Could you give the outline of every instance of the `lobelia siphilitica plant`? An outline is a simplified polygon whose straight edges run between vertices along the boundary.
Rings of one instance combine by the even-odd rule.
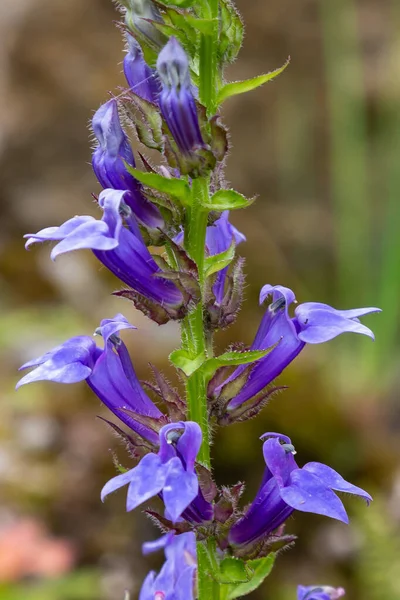
[[[128,512],[142,505],[164,534],[159,540],[144,545],[144,553],[162,549],[167,560],[159,573],[146,576],[139,600],[228,600],[244,596],[259,587],[271,571],[277,552],[293,544],[294,537],[285,531],[285,522],[296,511],[309,512],[348,522],[347,514],[338,493],[352,494],[370,502],[370,494],[348,482],[330,467],[314,461],[299,467],[291,439],[281,432],[262,435],[265,470],[258,492],[246,509],[239,502],[244,485],[218,486],[213,477],[210,458],[211,430],[256,416],[277,388],[276,379],[306,346],[323,343],[347,331],[373,337],[373,333],[358,320],[378,308],[337,310],[323,303],[307,302],[290,311],[296,300],[293,291],[280,285],[264,285],[259,296],[265,312],[250,348],[213,355],[213,335],[234,321],[241,306],[244,282],[243,259],[237,256],[237,246],[246,239],[230,222],[230,211],[248,207],[251,202],[228,186],[223,174],[230,140],[218,110],[228,97],[252,90],[280,74],[287,67],[245,81],[226,83],[223,68],[235,59],[243,41],[243,24],[231,0],[121,0],[122,26],[127,50],[123,65],[127,85],[95,112],[92,123],[96,143],[91,164],[102,189],[98,196],[99,217],[77,216],[60,225],[27,235],[26,247],[49,240],[56,242],[50,257],[87,248],[123,283],[116,295],[126,299],[160,326],[173,319],[180,323],[182,345],[169,356],[184,384],[185,394],[178,393],[155,367],[153,383],[140,383],[120,332],[136,328],[121,314],[102,321],[96,332],[104,341],[99,347],[92,336],[78,335],[20,368],[32,368],[17,385],[44,380],[73,384],[84,380],[121,423],[107,421],[125,442],[132,462],[104,486],[101,499],[126,486]],[[345,594],[342,588],[299,586],[298,600],[334,600]],[[136,135],[143,152],[135,157],[128,136]],[[145,155],[147,148],[160,156],[154,165]],[[161,512],[148,503],[155,497],[165,506]]]

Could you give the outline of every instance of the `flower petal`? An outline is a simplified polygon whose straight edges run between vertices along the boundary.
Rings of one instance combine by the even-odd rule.
[[[274,286],[269,284],[265,284],[262,288],[260,292],[259,303],[263,304],[266,299],[272,294],[272,301],[275,302],[281,298],[285,299],[286,311],[287,313],[287,307],[288,307],[294,302],[296,302],[296,298],[294,292],[289,288],[282,286],[278,285]]]
[[[295,309],[296,316],[303,320],[303,314],[306,319],[309,312],[316,309],[321,309],[329,311],[337,314],[348,319],[352,319],[357,318],[373,313],[377,313],[382,312],[381,309],[374,307],[370,307],[355,309],[339,310],[334,308],[329,305],[322,303],[312,302],[308,302],[300,305]]]
[[[196,474],[193,472],[187,472],[184,468],[180,459],[176,457],[167,462],[168,471],[165,484],[163,488],[163,498],[166,509],[172,521],[176,522],[184,511],[195,498],[197,495],[199,486]]]
[[[325,485],[319,479],[311,473],[302,469],[297,469],[291,473],[290,477],[291,485],[285,487],[280,489],[280,494],[285,503],[297,510],[304,512],[309,512],[326,516],[348,523],[348,516],[340,499]]]
[[[297,308],[295,312],[301,330],[298,334],[299,339],[304,342],[313,344],[322,343],[330,340],[345,332],[351,332],[366,335],[374,339],[374,334],[370,329],[355,320],[347,318],[331,310],[321,309],[320,308],[307,310],[302,306]]]
[[[95,221],[94,217],[88,216],[75,216],[60,226],[49,227],[42,230],[35,234],[28,234],[24,235],[24,238],[28,238],[24,248],[28,249],[32,244],[47,241],[55,241],[62,240],[80,226],[86,223]]]
[[[118,475],[114,477],[105,484],[102,489],[101,494],[101,499],[103,503],[105,499],[109,494],[114,492],[124,486],[130,484],[133,472],[136,469],[132,469],[124,473]]]
[[[64,253],[81,249],[86,249],[108,251],[118,246],[118,240],[109,236],[109,231],[108,226],[103,220],[95,220],[86,222],[79,226],[69,234],[52,249],[51,257],[54,261],[56,257]]]
[[[165,484],[168,473],[168,465],[162,464],[160,457],[154,453],[149,453],[141,460],[138,466],[131,471],[131,476],[127,498],[127,511],[131,511],[138,506],[161,492]]]
[[[111,336],[119,333],[119,331],[126,329],[137,329],[137,327],[131,325],[125,317],[119,312],[114,318],[110,319],[106,319],[102,320],[100,325],[99,330],[103,338],[105,343],[106,343]]]
[[[311,473],[317,477],[328,487],[334,490],[344,492],[362,497],[369,503],[373,498],[364,490],[348,482],[337,472],[328,466],[317,462],[309,462],[302,468]]]
[[[185,430],[183,434],[179,439],[177,445],[177,449],[179,453],[185,461],[186,469],[189,473],[194,471],[194,466],[202,441],[202,434],[200,426],[195,422],[188,421],[184,423]]]
[[[286,451],[277,438],[269,438],[263,445],[263,452],[265,461],[268,468],[274,477],[279,487],[284,487],[290,482],[290,475],[298,466],[295,461],[292,453]]]
[[[147,555],[153,553],[166,548],[171,542],[175,536],[175,532],[169,532],[156,540],[148,542],[145,542],[142,546],[142,554]]]

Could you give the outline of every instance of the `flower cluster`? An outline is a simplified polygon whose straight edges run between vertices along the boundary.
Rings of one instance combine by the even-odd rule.
[[[251,560],[270,560],[274,551],[293,543],[294,537],[284,533],[285,522],[296,511],[320,514],[347,523],[347,513],[336,492],[352,494],[370,502],[370,494],[344,480],[334,469],[314,461],[298,467],[291,439],[280,432],[262,435],[265,469],[260,488],[247,509],[239,504],[243,486],[221,487],[214,480],[209,461],[209,426],[226,425],[253,417],[263,408],[276,387],[276,380],[307,345],[324,343],[344,333],[357,333],[373,338],[373,333],[359,318],[380,310],[376,308],[338,310],[324,303],[307,302],[290,311],[296,300],[292,289],[278,285],[265,285],[260,291],[260,304],[270,300],[250,348],[213,357],[212,333],[231,324],[239,312],[244,284],[242,259],[236,257],[237,246],[247,238],[230,223],[230,210],[249,205],[249,201],[226,186],[223,169],[228,146],[227,132],[214,108],[217,102],[212,85],[201,80],[212,73],[215,86],[221,86],[222,65],[235,57],[240,41],[241,22],[231,2],[221,4],[220,29],[198,9],[174,9],[168,1],[124,0],[127,52],[122,65],[128,86],[94,112],[92,127],[96,143],[92,158],[93,170],[102,189],[96,198],[100,217],[76,216],[62,224],[25,236],[27,249],[38,242],[56,241],[50,258],[75,250],[88,249],[124,286],[114,294],[132,301],[136,308],[160,325],[172,319],[180,322],[182,329],[182,349],[170,357],[187,387],[183,398],[155,368],[154,383],[140,383],[120,332],[137,329],[121,314],[102,321],[95,333],[103,338],[102,348],[87,334],[74,337],[20,368],[30,369],[17,386],[45,380],[68,384],[84,381],[121,423],[107,422],[125,441],[133,464],[105,484],[101,498],[127,485],[127,511],[142,506],[165,533],[161,539],[144,547],[145,553],[164,548],[166,560],[159,574],[149,573],[143,585],[139,600],[188,600],[197,597],[196,581],[211,577],[216,585],[254,586]],[[333,600],[343,596],[343,589],[298,587],[298,600]],[[140,144],[159,153],[160,164],[156,167],[140,152],[140,169],[128,135],[134,131]],[[196,541],[207,548],[210,572],[197,572]],[[203,38],[214,35],[215,50]],[[220,62],[213,71],[212,50]],[[227,85],[221,98],[235,92]],[[204,70],[205,56],[211,71]],[[198,585],[201,600],[206,598]]]

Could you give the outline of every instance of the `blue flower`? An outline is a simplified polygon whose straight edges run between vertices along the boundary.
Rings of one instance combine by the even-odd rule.
[[[297,593],[297,600],[338,600],[345,595],[345,590],[342,588],[334,588],[327,586],[298,586]]]
[[[128,172],[126,165],[135,166],[134,156],[130,145],[121,125],[118,113],[118,107],[116,99],[111,99],[97,110],[92,121],[92,127],[98,143],[92,157],[92,167],[101,185],[105,188],[111,188],[117,190],[126,190],[124,201],[132,210],[137,219],[145,225],[154,229],[163,227],[164,222],[159,210],[143,196],[141,184]]]
[[[229,222],[229,211],[224,211],[219,218],[211,226],[207,227],[206,238],[206,247],[210,257],[224,252],[228,250],[232,243],[236,245],[246,241],[246,237],[235,227]],[[218,304],[222,304],[224,298],[226,278],[229,267],[229,265],[217,273],[216,281],[213,286],[213,292]]]
[[[153,571],[149,573],[144,582],[139,596],[139,600],[195,600],[195,580],[197,568],[196,541],[195,534],[191,532],[181,534],[181,535],[167,534],[158,540],[154,542],[147,543],[143,545],[143,553],[148,554],[157,550],[164,549],[166,560],[158,575]]]
[[[146,100],[156,104],[161,89],[160,82],[155,71],[145,62],[142,51],[140,46],[133,36],[127,34],[128,50],[123,62],[123,66],[125,77],[130,87],[131,91]]]
[[[98,220],[90,216],[81,216],[72,218],[59,227],[52,227],[44,229],[35,234],[27,234],[26,249],[36,242],[53,241],[59,242],[52,250],[50,257],[54,260],[58,255],[78,249],[91,249],[97,258],[116,276],[141,296],[157,304],[172,317],[178,312],[183,303],[183,297],[181,292],[173,282],[162,279],[162,272],[152,257],[141,236],[134,219],[129,219],[129,209],[127,221],[130,229],[124,227],[121,213],[126,214],[126,206],[125,201],[127,192],[107,189],[100,194],[99,204],[103,211],[102,219]]]
[[[328,341],[343,333],[348,332],[366,335],[374,339],[373,331],[360,323],[359,317],[381,310],[373,307],[347,310],[337,310],[326,304],[311,302],[300,304],[295,310],[294,317],[289,316],[289,306],[296,301],[293,291],[282,286],[265,285],[262,289],[260,295],[260,303],[264,302],[268,297],[272,295],[272,303],[268,306],[251,347],[252,351],[273,348],[269,354],[257,363],[251,372],[247,382],[238,394],[228,405],[228,410],[233,410],[260,392],[274,380],[288,366],[307,344],[316,344]],[[216,391],[216,395],[227,382],[236,379],[244,370],[246,366],[240,366]]]
[[[176,38],[171,37],[158,56],[157,65],[157,70],[162,83],[162,90],[158,100],[162,114],[179,149],[184,155],[190,155],[195,149],[204,147],[204,143],[201,135],[195,101],[191,88],[188,57]]]
[[[220,217],[211,225],[207,227],[206,234],[206,250],[209,256],[213,256],[227,251],[232,244],[238,245],[246,240],[246,237],[234,226],[229,222],[229,211],[227,210],[222,212]],[[217,273],[216,281],[213,286],[213,290],[217,303],[221,305],[224,298],[226,278],[229,269],[229,265]],[[182,229],[174,239],[176,243],[183,245],[184,241],[184,233]]]
[[[347,482],[335,471],[326,465],[316,462],[310,462],[300,469],[294,458],[295,451],[289,438],[281,434],[267,433],[261,439],[267,438],[263,446],[263,451],[266,467],[261,485],[254,500],[242,518],[233,525],[229,533],[229,541],[233,546],[248,547],[265,539],[284,523],[295,510],[323,515],[348,523],[348,517],[344,507],[334,490],[360,496],[368,502],[372,500],[371,496],[363,490]]]
[[[143,390],[137,377],[127,349],[118,334],[123,329],[136,329],[121,314],[117,314],[113,319],[107,319],[102,321],[98,331],[104,339],[104,350],[98,347],[92,337],[84,336],[74,337],[40,357],[24,364],[19,370],[34,367],[32,371],[23,377],[17,384],[17,388],[28,383],[45,380],[68,384],[79,382],[84,380],[106,406],[124,423],[134,431],[153,443],[158,443],[158,436],[153,430],[137,422],[132,415],[125,412],[125,408],[135,413],[158,419],[162,414]]]
[[[197,496],[199,492],[199,486],[197,476],[195,472],[195,462],[202,440],[201,428],[197,423],[188,421],[168,424],[161,428],[159,435],[159,452],[146,454],[136,467],[111,479],[104,487],[101,493],[101,497],[103,501],[107,495],[128,484],[127,502],[126,506],[128,511],[132,510],[153,497],[161,493],[166,509],[166,516],[174,522],[178,520],[182,514]]]

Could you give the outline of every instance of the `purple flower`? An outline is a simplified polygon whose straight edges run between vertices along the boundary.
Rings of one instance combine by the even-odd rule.
[[[195,472],[195,462],[202,440],[201,429],[197,423],[188,421],[168,424],[161,428],[159,435],[159,453],[148,453],[136,467],[125,473],[116,476],[105,485],[101,493],[101,497],[103,501],[107,495],[124,486],[129,484],[127,496],[127,510],[130,511],[151,498],[161,493],[166,509],[166,516],[175,523],[185,510],[198,495],[199,487],[197,476]]]
[[[211,226],[207,227],[206,240],[206,246],[208,253],[212,256],[222,253],[228,250],[232,243],[236,245],[246,241],[246,237],[235,227],[229,221],[229,211],[224,211],[219,218]],[[225,292],[225,286],[226,278],[229,267],[229,265],[217,273],[216,281],[213,286],[213,290],[217,303],[221,304],[224,298]]]
[[[372,499],[368,493],[344,480],[339,474],[329,467],[317,462],[310,462],[300,469],[294,458],[295,451],[288,437],[280,434],[266,433],[261,439],[267,438],[263,446],[263,451],[266,467],[261,485],[255,499],[245,514],[231,529],[229,533],[229,542],[234,546],[240,546],[245,548],[264,539],[282,525],[295,510],[323,515],[348,523],[348,516],[342,503],[333,490],[356,495],[364,498],[368,502]]]
[[[262,289],[260,295],[260,303],[264,302],[268,296],[272,296],[272,303],[268,306],[251,347],[252,350],[262,350],[276,346],[266,357],[258,362],[250,374],[248,381],[236,397],[229,403],[228,410],[233,410],[260,392],[274,380],[285,369],[307,344],[314,344],[326,342],[345,332],[350,332],[366,335],[374,339],[373,331],[360,323],[359,317],[375,312],[380,312],[380,309],[372,307],[348,310],[337,310],[326,304],[311,302],[301,304],[295,309],[294,318],[289,316],[289,306],[296,301],[294,293],[288,287],[265,285]],[[216,393],[228,382],[234,379],[244,371],[244,366],[237,369],[221,387],[217,388]]]
[[[345,595],[345,590],[342,588],[334,588],[327,586],[298,586],[297,593],[297,600],[337,600]]]
[[[162,114],[179,149],[184,155],[189,155],[197,148],[202,148],[204,144],[200,131],[196,106],[191,87],[188,57],[176,38],[171,37],[158,56],[157,68],[162,84],[162,90],[158,100]]]
[[[154,431],[137,422],[122,409],[128,409],[138,414],[158,418],[162,414],[147,395],[141,386],[132,365],[127,348],[118,335],[119,331],[126,329],[136,329],[120,313],[112,319],[103,320],[98,331],[104,339],[104,350],[98,347],[92,337],[84,336],[74,337],[40,357],[23,365],[20,370],[33,367],[35,368],[20,380],[17,387],[37,381],[48,380],[66,384],[79,382],[84,380],[100,399],[117,417],[134,431],[153,443],[158,443],[158,436]]]
[[[137,41],[131,35],[127,34],[128,50],[123,62],[124,74],[132,92],[133,92],[144,99],[153,103],[157,103],[159,92],[160,94],[160,83],[155,71],[149,67],[145,61],[143,55],[141,48]]]
[[[59,255],[71,251],[81,249],[91,249],[97,258],[113,273],[122,281],[143,297],[148,299],[163,307],[167,311],[174,312],[183,305],[183,295],[173,282],[164,280],[159,276],[162,272],[155,262],[140,235],[134,219],[127,217],[130,229],[124,228],[121,212],[126,214],[127,208],[125,202],[127,192],[107,189],[100,194],[99,203],[103,211],[102,219],[98,220],[90,216],[81,216],[72,218],[59,227],[52,227],[44,229],[35,234],[27,234],[26,249],[36,242],[53,241],[60,242],[52,249],[51,256],[53,260]]]
[[[133,167],[136,165],[131,147],[121,125],[118,113],[118,107],[116,99],[112,99],[99,108],[92,119],[92,127],[98,143],[92,157],[92,164],[95,174],[103,188],[111,188],[117,190],[126,190],[125,203],[131,208],[137,219],[147,226],[154,229],[163,227],[164,222],[158,208],[151,203],[143,196],[141,185],[128,171],[125,163]]]
[[[232,243],[238,245],[246,240],[246,237],[235,227],[229,222],[229,211],[225,210],[221,215],[212,225],[207,227],[206,234],[206,250],[210,256],[214,256],[228,250]],[[218,304],[221,304],[224,298],[226,277],[229,267],[228,266],[217,273],[217,278],[212,288]],[[183,246],[184,238],[184,232],[182,231],[173,239],[177,243]]]
[[[189,532],[179,535],[167,534],[158,540],[154,542],[147,543],[143,545],[143,553],[147,554],[164,548],[166,561],[158,575],[153,571],[149,573],[144,582],[139,596],[139,600],[194,600],[195,580],[197,566],[196,543],[195,533]]]

